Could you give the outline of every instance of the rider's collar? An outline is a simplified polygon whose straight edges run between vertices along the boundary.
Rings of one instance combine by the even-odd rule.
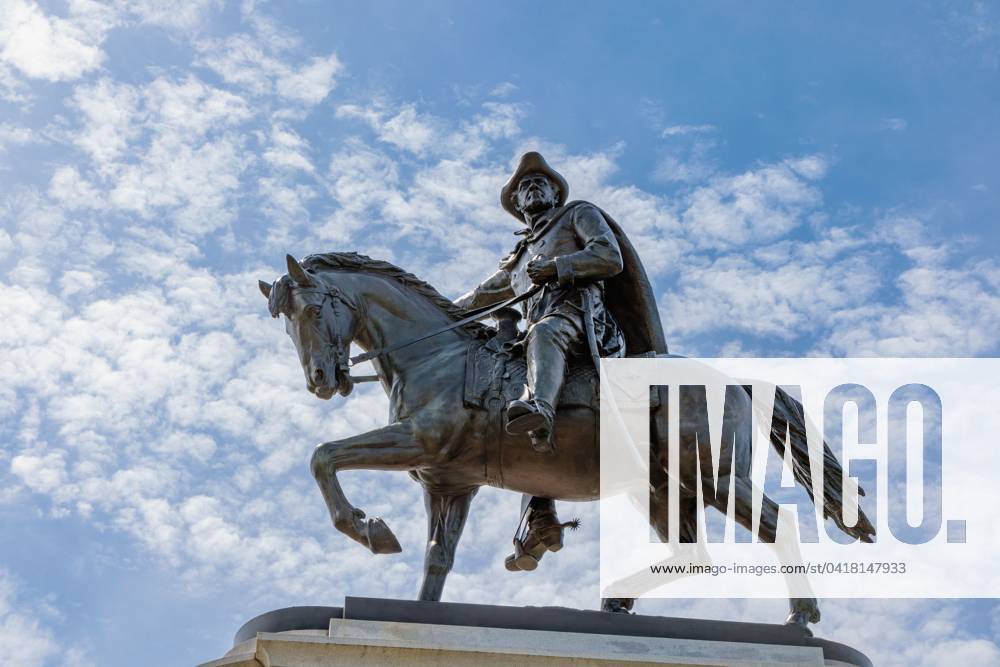
[[[540,216],[531,227],[526,226],[513,232],[516,235],[523,236],[525,241],[529,242],[533,240],[544,233],[555,219],[559,218],[559,214],[565,207],[553,207]]]

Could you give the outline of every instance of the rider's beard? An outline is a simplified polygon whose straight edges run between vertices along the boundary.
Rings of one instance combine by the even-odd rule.
[[[533,216],[548,210],[554,206],[555,202],[553,198],[546,196],[542,191],[535,191],[526,196],[523,207],[521,209],[523,213]]]

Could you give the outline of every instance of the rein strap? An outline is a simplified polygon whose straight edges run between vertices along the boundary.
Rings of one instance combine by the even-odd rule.
[[[418,337],[392,346],[375,349],[350,358],[350,365],[353,366],[363,362],[371,360],[379,356],[407,347],[435,336],[471,323],[504,308],[514,305],[529,298],[539,292],[545,286],[537,285],[526,292],[495,305],[485,307],[470,311],[469,315],[460,320]]]

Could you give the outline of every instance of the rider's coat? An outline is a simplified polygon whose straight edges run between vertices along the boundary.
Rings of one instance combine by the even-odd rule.
[[[606,310],[603,281],[616,275],[622,270],[622,255],[615,235],[598,209],[590,204],[582,202],[575,205],[553,209],[535,221],[531,228],[520,230],[522,238],[511,253],[501,261],[500,268],[507,273],[512,293],[519,295],[529,291],[533,285],[526,268],[529,261],[536,258],[554,259],[557,270],[557,280],[529,299],[523,306],[525,317],[529,326],[548,317],[559,317],[569,321],[581,335],[585,330],[583,311],[589,301],[594,323],[595,334],[602,356],[618,356],[623,350],[624,344],[617,326]]]
[[[598,208],[586,202],[575,202],[569,205],[552,209],[536,220],[532,226],[516,232],[522,236],[511,253],[500,262],[500,270],[476,289],[467,307],[485,305],[528,292],[534,286],[525,268],[530,261],[539,257],[555,260],[558,278],[525,302],[522,306],[528,327],[550,317],[560,317],[578,337],[586,332],[583,311],[587,298],[592,309],[595,333],[602,356],[618,356],[623,352],[624,343],[617,326],[605,307],[604,280],[622,272],[623,259],[616,235]]]

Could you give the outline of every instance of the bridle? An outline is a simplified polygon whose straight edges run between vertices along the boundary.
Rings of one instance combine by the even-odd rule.
[[[340,290],[334,287],[318,288],[303,287],[296,285],[297,291],[318,294],[323,298],[318,305],[321,313],[328,302],[332,315],[332,319],[324,318],[328,335],[324,345],[332,351],[338,377],[347,377],[354,383],[378,381],[378,375],[358,376],[351,376],[350,369],[355,363],[348,355],[348,345],[345,345],[340,329],[337,325],[338,311],[338,303],[352,311],[357,312],[359,308],[347,299]]]

